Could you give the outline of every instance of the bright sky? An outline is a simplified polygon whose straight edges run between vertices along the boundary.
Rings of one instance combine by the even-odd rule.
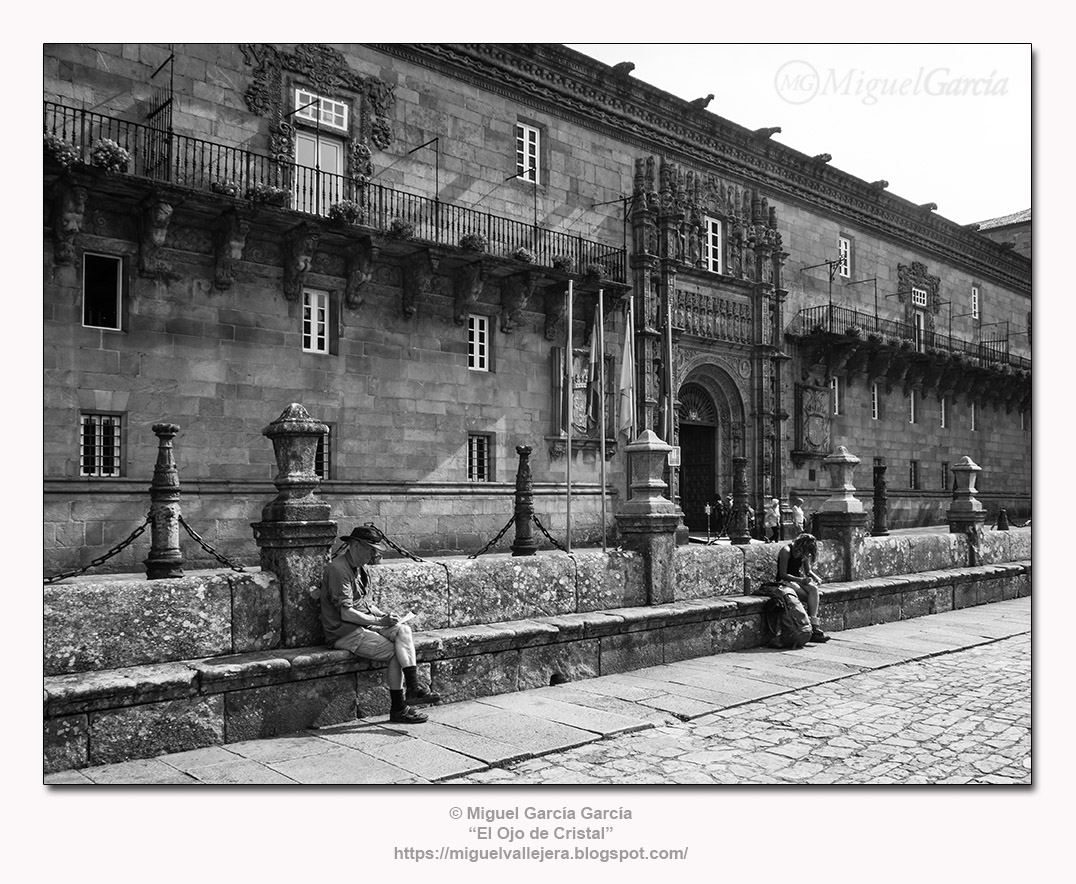
[[[779,126],[783,129],[774,139],[807,155],[832,154],[832,166],[868,181],[887,179],[890,192],[917,203],[937,202],[937,213],[963,225],[1031,207],[1031,49],[1027,44],[989,45],[886,45],[566,44],[604,63],[634,62],[632,76],[688,101],[714,93],[707,110],[749,129]]]

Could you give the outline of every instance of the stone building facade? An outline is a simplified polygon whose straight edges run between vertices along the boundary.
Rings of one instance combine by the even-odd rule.
[[[537,513],[552,535],[564,539],[570,463],[574,543],[596,542],[600,534],[600,444],[591,361],[599,289],[604,303],[606,462],[610,513],[629,491],[618,391],[626,321],[634,322],[635,432],[651,427],[681,450],[670,477],[689,528],[705,530],[704,505],[742,479],[756,509],[770,496],[825,497],[821,459],[839,444],[887,465],[893,522],[911,524],[938,519],[948,500],[945,466],[967,453],[984,466],[983,501],[1019,514],[1030,508],[1030,262],[978,234],[772,140],[773,130],[752,132],[634,78],[630,63],[609,67],[560,46],[412,44],[244,45],[64,44],[44,50],[45,572],[87,563],[143,521],[156,450],[153,422],[174,421],[184,517],[211,545],[239,561],[257,560],[250,525],[273,492],[273,449],[261,431],[293,401],[330,428],[319,450],[320,493],[342,523],[373,521],[404,547],[424,554],[475,552],[511,517],[517,445],[531,446]],[[105,567],[137,571],[134,546]],[[211,563],[198,546],[184,541],[189,563]]]

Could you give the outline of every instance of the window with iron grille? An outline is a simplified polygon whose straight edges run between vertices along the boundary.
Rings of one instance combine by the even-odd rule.
[[[832,413],[835,417],[841,414],[841,394],[840,381],[839,377],[835,376],[831,378],[831,387]]]
[[[85,252],[83,262],[83,326],[88,327],[115,330],[122,330],[122,258]]]
[[[540,183],[539,165],[540,159],[540,142],[541,134],[539,128],[517,121],[516,130],[516,160],[517,176],[523,180],[532,182],[536,184]]]
[[[919,469],[919,462],[915,460],[911,460],[909,466],[909,488],[912,490],[919,490],[920,486]]]
[[[973,431],[977,431],[977,426],[978,422],[977,415],[977,404],[972,401],[970,412],[970,429]]]
[[[326,126],[343,131],[348,131],[349,105],[345,102],[325,97],[304,89],[295,89],[295,118],[322,126]]]
[[[871,418],[874,420],[878,420],[880,415],[878,384],[873,384],[871,390]]]
[[[475,314],[470,314],[468,318],[468,368],[472,370],[489,372],[489,317]]]
[[[839,261],[838,272],[839,276],[846,278],[851,278],[852,248],[852,239],[846,236],[842,235],[838,237],[838,253]]]
[[[492,436],[484,434],[469,434],[468,439],[468,477],[469,481],[486,482],[493,482],[492,449]]]
[[[948,490],[950,486],[950,478],[949,465],[946,461],[941,464],[941,489],[944,491]]]
[[[909,423],[917,423],[917,404],[916,391],[912,390],[909,394]]]
[[[940,424],[941,428],[946,428],[948,422],[947,399],[943,396],[940,400]]]
[[[119,477],[122,473],[122,415],[85,413],[80,416],[80,475],[91,477]]]
[[[329,353],[329,308],[330,300],[327,292],[308,289],[304,289],[303,296],[303,348],[304,352],[323,353]]]
[[[971,315],[973,319],[979,319],[980,309],[980,287],[974,284],[971,289]]]
[[[314,473],[322,480],[332,479],[332,435],[333,429],[332,425],[328,425],[328,431],[319,437],[315,453]]]
[[[723,274],[723,227],[722,220],[706,217],[706,269],[714,273]]]

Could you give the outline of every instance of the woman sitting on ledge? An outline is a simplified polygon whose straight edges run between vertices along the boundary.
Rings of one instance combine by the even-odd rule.
[[[816,538],[812,534],[802,533],[790,545],[782,548],[779,554],[777,581],[792,588],[805,606],[810,620],[812,635],[808,641],[812,643],[825,643],[830,639],[822,632],[818,618],[819,594],[821,579],[813,569],[813,564],[817,558],[818,550]]]

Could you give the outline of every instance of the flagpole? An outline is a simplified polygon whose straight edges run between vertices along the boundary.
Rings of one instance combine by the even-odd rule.
[[[603,288],[598,291],[598,324],[599,368],[600,460],[601,512],[602,534],[602,546],[603,552],[607,552],[606,513],[606,443],[605,384],[604,327]]]
[[[567,332],[566,361],[567,385],[567,419],[566,423],[567,443],[566,456],[567,460],[566,469],[566,552],[571,553],[571,473],[572,451],[572,426],[574,415],[574,364],[573,341],[573,312],[572,308],[573,294],[573,280],[569,279],[567,294]]]

